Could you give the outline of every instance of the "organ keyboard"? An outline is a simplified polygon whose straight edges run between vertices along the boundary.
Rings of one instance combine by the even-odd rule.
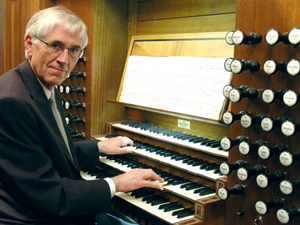
[[[214,140],[204,137],[199,137],[195,135],[180,132],[151,125],[135,121],[126,121],[122,122],[110,123],[111,128],[118,128],[140,134],[154,138],[162,141],[171,143],[194,149],[226,158],[228,157],[228,152],[220,148],[220,140]]]
[[[130,137],[134,142],[132,149],[133,154],[121,155],[101,155],[98,170],[88,171],[82,172],[82,176],[86,179],[94,179],[103,178],[103,176],[98,174],[104,171],[115,171],[111,174],[127,172],[135,168],[151,168],[165,180],[164,189],[159,193],[152,194],[167,199],[162,203],[154,206],[144,201],[142,197],[137,197],[129,193],[116,193],[115,199],[122,202],[130,205],[159,219],[153,224],[206,224],[204,220],[208,220],[201,211],[206,203],[211,201],[210,205],[219,206],[220,203],[216,195],[216,185],[224,186],[227,178],[221,173],[219,169],[221,162],[225,161],[229,151],[222,150],[220,143],[220,139],[214,140],[214,139],[173,130],[135,121],[123,121],[108,124],[108,130],[111,134],[104,136],[94,136],[100,141],[112,137],[120,135]],[[163,212],[164,204],[182,205],[181,209],[185,216],[175,216],[168,212]],[[205,157],[208,154],[214,157]],[[148,220],[145,224],[151,224]],[[158,141],[153,145],[154,140]],[[202,215],[197,215],[200,211]],[[109,176],[106,172],[105,175]]]

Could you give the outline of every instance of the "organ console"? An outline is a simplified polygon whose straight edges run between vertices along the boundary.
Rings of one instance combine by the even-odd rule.
[[[296,6],[297,1],[288,2],[279,0],[249,1],[236,0],[237,10],[236,31],[230,31],[223,35],[228,47],[234,47],[234,54],[224,55],[224,70],[232,73],[231,80],[223,86],[223,95],[226,99],[220,118],[223,124],[218,121],[208,121],[203,118],[186,119],[192,115],[158,109],[148,105],[128,103],[121,98],[121,86],[127,83],[122,79],[117,101],[109,101],[126,107],[126,118],[107,124],[107,134],[112,135],[123,135],[132,138],[135,144],[133,154],[121,156],[102,156],[97,171],[107,171],[110,175],[128,171],[133,168],[151,168],[166,180],[164,191],[141,190],[131,193],[117,193],[113,201],[113,206],[131,216],[143,224],[223,224],[227,225],[238,224],[299,224],[299,172],[297,168],[299,154],[296,149],[299,145],[299,108],[297,91],[300,87],[299,76],[300,68],[297,38]],[[157,40],[148,47],[149,37],[145,37],[142,41],[133,40],[128,58],[133,55],[164,56],[174,56],[168,51],[163,53],[159,48],[164,46],[162,39]],[[167,217],[163,208],[174,206],[181,208],[184,214],[179,217],[175,214]],[[187,47],[177,36],[175,42],[180,45],[180,51],[194,48]],[[268,16],[263,12],[273,9],[274,14]],[[210,46],[209,52],[214,52],[214,47]],[[178,113],[180,118],[188,121],[178,121]],[[260,65],[264,62],[263,67],[260,71]],[[182,124],[189,129],[178,126]],[[238,119],[241,123],[233,123]],[[291,30],[287,33],[278,33]],[[177,86],[178,93],[181,89]],[[156,207],[150,206],[157,203]],[[263,39],[262,34],[266,34]],[[147,196],[152,196],[143,200]]]
[[[207,224],[224,224],[224,202],[217,197],[217,188],[226,186],[226,176],[220,172],[220,164],[228,159],[228,152],[221,148],[221,138],[228,135],[229,127],[219,121],[228,104],[225,98],[221,105],[219,114],[217,119],[202,118],[200,114],[190,114],[178,112],[180,105],[173,111],[153,108],[153,106],[146,105],[147,99],[145,95],[143,105],[137,105],[126,102],[123,98],[122,92],[126,83],[126,79],[121,82],[117,101],[107,100],[112,103],[124,105],[126,110],[126,118],[121,120],[107,123],[107,135],[94,135],[94,138],[100,141],[117,135],[126,136],[132,139],[134,143],[132,154],[114,156],[108,155],[101,155],[99,165],[95,168],[86,168],[81,175],[87,179],[98,179],[104,176],[113,176],[137,168],[151,168],[166,181],[162,190],[143,189],[125,193],[117,193],[112,200],[112,206],[144,225],[161,225],[172,224],[182,225]],[[155,56],[170,56],[211,57],[224,58],[223,63],[225,58],[233,54],[233,47],[228,46],[224,40],[225,32],[210,33],[168,36],[142,37],[134,37],[130,47],[127,63],[135,56],[144,57],[145,53]],[[126,66],[123,75],[123,79],[129,76],[127,72],[129,65]],[[185,88],[185,83],[177,83],[177,89]],[[135,84],[131,92],[138,91],[140,84]],[[197,103],[206,99],[197,96]],[[173,81],[180,79],[173,74]],[[187,96],[187,100],[196,96]],[[169,48],[170,43],[175,48]],[[222,88],[219,92],[222,98]],[[228,80],[222,85],[228,84]],[[210,94],[216,94],[212,90]],[[156,44],[161,45],[158,49]],[[221,69],[225,70],[222,64]],[[178,49],[178,44],[182,46]]]

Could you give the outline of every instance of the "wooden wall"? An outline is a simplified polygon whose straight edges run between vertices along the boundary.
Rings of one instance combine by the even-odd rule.
[[[161,34],[184,33],[192,33],[216,31],[227,31],[235,28],[235,19],[236,5],[235,0],[155,0],[129,0],[129,35]]]

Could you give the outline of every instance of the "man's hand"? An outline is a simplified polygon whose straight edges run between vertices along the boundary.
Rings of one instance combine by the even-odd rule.
[[[125,154],[132,153],[131,146],[133,146],[133,141],[130,139],[126,137],[118,136],[120,137],[109,138],[103,141],[98,142],[98,148],[100,153],[104,153],[110,155],[121,154]]]
[[[164,182],[164,180],[159,176],[151,169],[134,169],[124,174],[116,176],[111,178],[115,184],[116,188],[116,192],[126,192],[145,187],[160,189],[162,189],[162,185],[160,183]],[[154,182],[154,181],[158,181],[159,182]]]

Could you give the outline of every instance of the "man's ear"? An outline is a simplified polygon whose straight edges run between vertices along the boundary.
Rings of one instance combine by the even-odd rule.
[[[28,56],[31,56],[32,54],[32,50],[33,44],[31,40],[32,40],[32,37],[30,35],[26,35],[25,40],[25,44],[24,42],[25,48],[26,53],[27,51]]]

